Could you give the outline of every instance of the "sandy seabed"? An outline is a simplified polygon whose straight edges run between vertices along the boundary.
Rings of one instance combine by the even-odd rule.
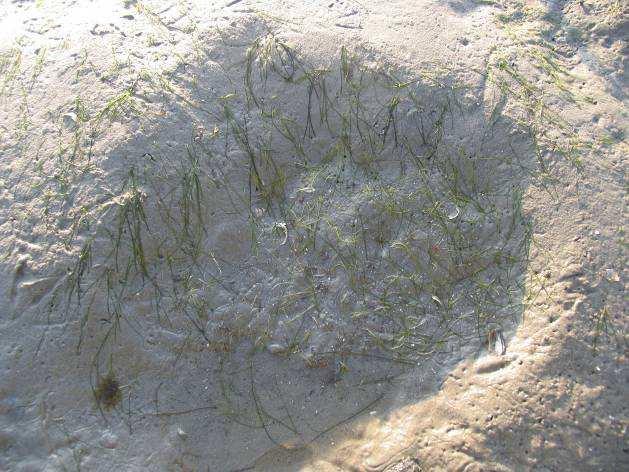
[[[102,470],[210,471],[624,470],[629,467],[624,291],[626,272],[625,215],[627,7],[616,1],[282,1],[278,0],[156,1],[6,0],[0,4],[0,250],[0,471]]]

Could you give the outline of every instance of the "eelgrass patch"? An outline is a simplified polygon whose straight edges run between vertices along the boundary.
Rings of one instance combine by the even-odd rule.
[[[120,336],[128,334],[144,347],[148,329],[185,339],[171,358],[174,365],[187,356],[213,368],[211,381],[171,385],[173,390],[209,395],[220,414],[275,439],[303,433],[291,418],[308,413],[299,406],[325,404],[342,390],[365,390],[365,403],[375,401],[407,368],[419,368],[430,374],[463,354],[476,352],[516,325],[523,308],[523,276],[532,232],[521,203],[527,180],[536,167],[529,135],[500,113],[500,97],[484,107],[451,77],[419,76],[384,65],[367,64],[344,46],[330,63],[313,63],[270,34],[252,42],[240,67],[228,69],[233,86],[217,96],[203,123],[195,123],[181,154],[152,147],[127,162],[124,181],[90,228],[80,236],[82,248],[70,272],[65,306],[81,318],[80,347],[87,331],[98,339],[95,366],[105,357],[122,367],[134,359],[117,357]],[[99,403],[113,406],[120,401],[118,385],[112,377],[95,392]],[[328,411],[320,426],[328,429],[338,418]],[[141,304],[149,300],[151,316],[137,314]]]

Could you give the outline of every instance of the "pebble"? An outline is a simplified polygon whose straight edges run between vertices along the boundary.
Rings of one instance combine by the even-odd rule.
[[[605,270],[605,276],[609,281],[618,282],[620,281],[620,277],[618,273],[613,269],[610,268]]]
[[[267,344],[267,349],[271,354],[275,354],[275,355],[284,353],[287,349],[288,348],[284,345],[280,343],[272,343],[268,345]]]
[[[106,432],[101,438],[100,443],[102,447],[109,449],[113,449],[117,448],[118,444],[118,438],[115,434],[110,432]]]

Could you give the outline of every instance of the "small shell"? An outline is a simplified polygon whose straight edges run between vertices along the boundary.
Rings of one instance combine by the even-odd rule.
[[[63,123],[66,128],[72,129],[76,127],[77,125],[78,118],[76,114],[72,112],[69,112],[62,115],[62,117]]]
[[[453,220],[457,218],[458,217],[460,213],[460,209],[457,206],[453,205],[452,206],[448,208],[447,216],[449,220]]]

